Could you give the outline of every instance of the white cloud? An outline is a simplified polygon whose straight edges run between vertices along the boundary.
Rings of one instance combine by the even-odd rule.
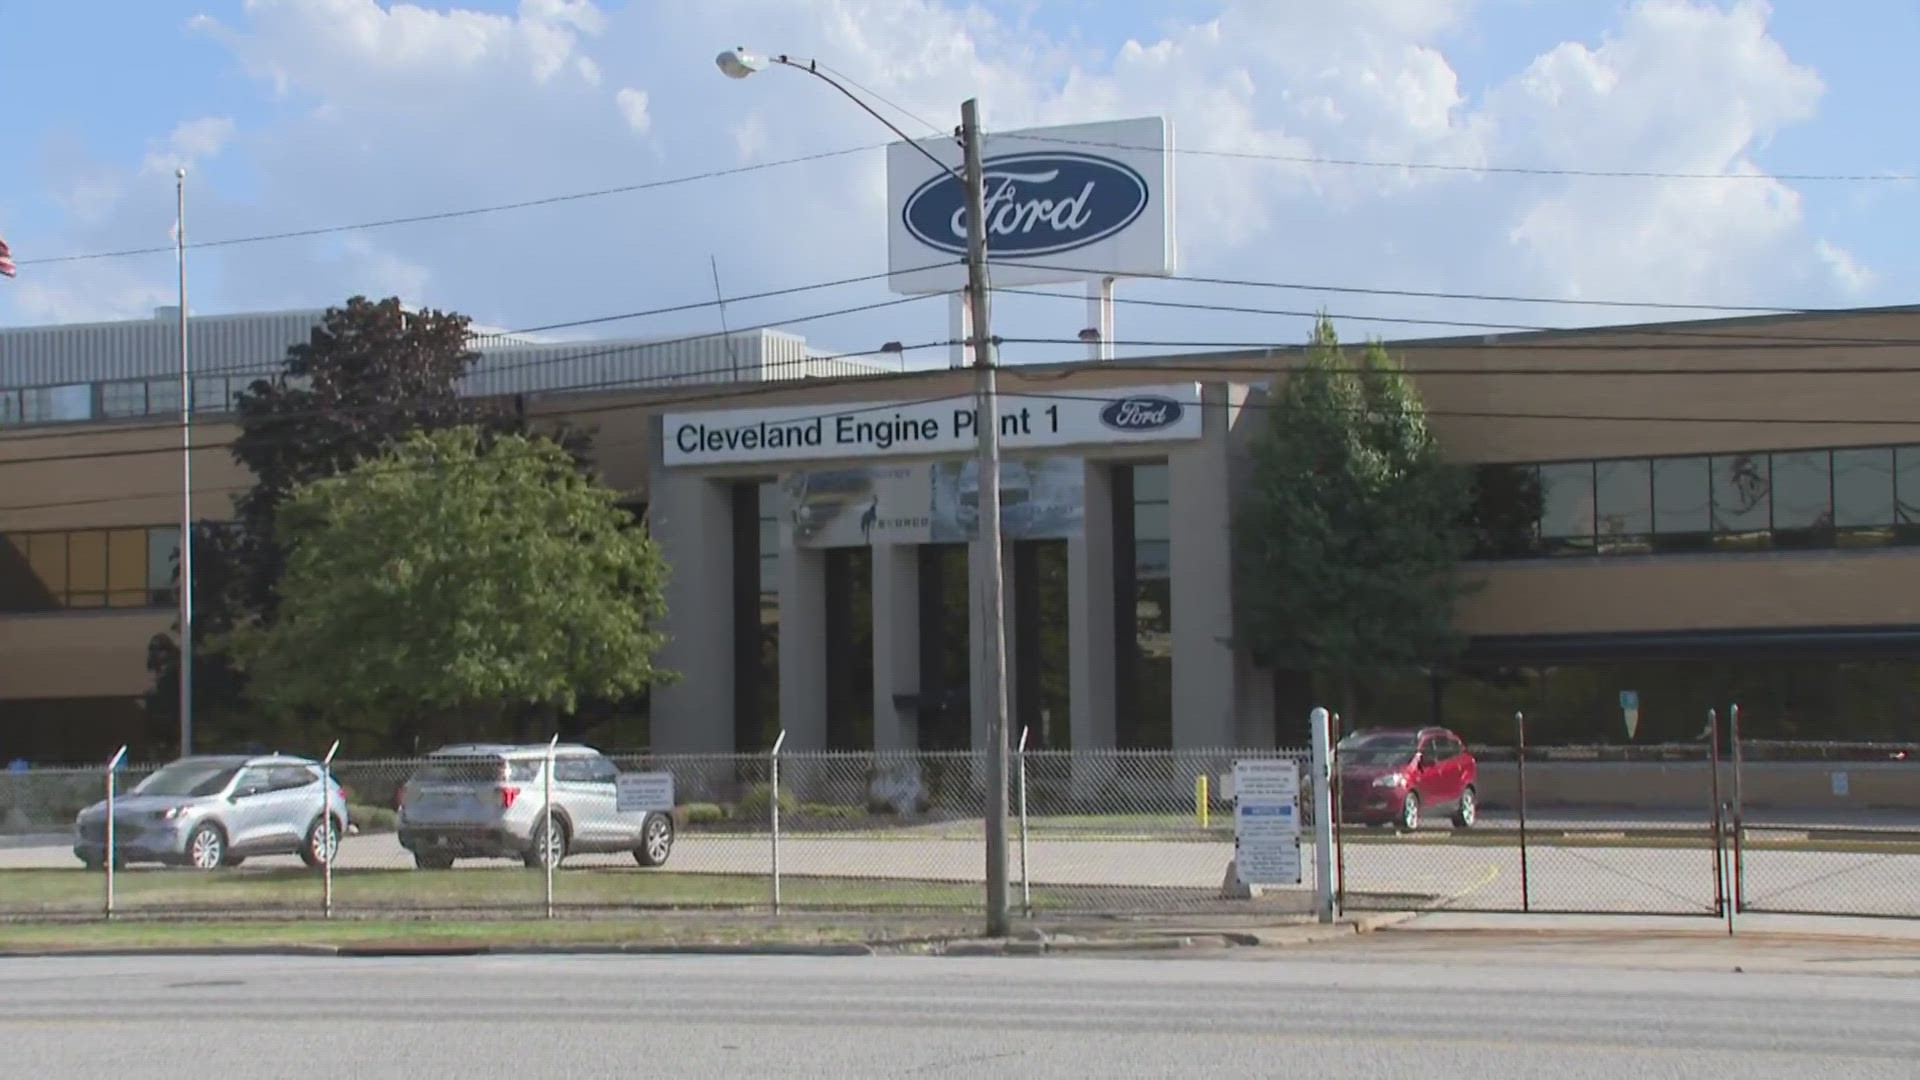
[[[171,173],[178,168],[190,168],[197,162],[218,156],[235,134],[235,121],[225,117],[211,117],[181,122],[164,141],[152,144],[142,163],[142,171],[152,173]]]
[[[1764,176],[1757,159],[1774,135],[1816,116],[1822,82],[1770,36],[1768,7],[1753,1],[1649,0],[1595,13],[1591,30],[1466,86],[1447,50],[1460,36],[1493,34],[1499,13],[1462,0],[1366,0],[1318,5],[1226,0],[1184,22],[1160,19],[1111,51],[1002,20],[960,0],[723,0],[604,9],[588,0],[527,0],[505,13],[344,0],[251,0],[231,24],[200,22],[280,102],[237,149],[258,181],[248,198],[195,209],[202,230],[232,235],[397,216],[641,182],[891,140],[868,116],[800,71],[770,70],[736,83],[712,69],[716,49],[743,43],[820,57],[886,114],[915,134],[951,131],[962,99],[979,96],[989,129],[1167,114],[1186,153],[1177,160],[1182,269],[1188,273],[1399,288],[1719,302],[1844,303],[1881,283],[1838,244],[1812,235],[1795,186]],[[355,259],[323,242],[220,249],[218,306],[337,300],[353,292],[422,292],[495,325],[515,326],[709,298],[707,255],[718,252],[729,295],[884,269],[884,158],[875,152],[592,201],[379,231]],[[1135,283],[1120,295],[1371,314],[1550,323],[1594,321],[1595,311],[1331,298]],[[1300,322],[1121,307],[1121,337],[1295,340]],[[831,348],[945,336],[945,314],[933,303],[795,328]],[[1226,155],[1736,174],[1752,180],[1628,180],[1357,167]],[[1008,335],[1071,336],[1085,319],[1081,304],[1008,298],[995,310]],[[736,325],[885,299],[879,285],[728,309]],[[70,205],[75,248],[121,245],[128,220]],[[608,330],[643,333],[714,330],[704,313]],[[219,152],[231,133],[196,145],[175,132],[154,153]],[[1445,331],[1373,322],[1352,329],[1396,335]]]
[[[652,121],[648,111],[649,96],[645,91],[624,87],[615,94],[615,102],[628,126],[634,133],[643,135],[651,130]]]
[[[1815,252],[1839,283],[1850,293],[1859,293],[1868,290],[1878,282],[1880,275],[1857,260],[1851,253],[1828,239],[1822,238],[1815,243]]]

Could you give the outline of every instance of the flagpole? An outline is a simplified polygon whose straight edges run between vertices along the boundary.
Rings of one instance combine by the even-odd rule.
[[[192,401],[188,344],[184,183],[186,172],[183,167],[176,169],[176,249],[178,273],[178,331],[181,440],[181,506],[179,552],[178,618],[180,629],[179,690],[179,756],[184,757],[192,753],[193,719],[193,697],[192,692],[194,656],[192,621],[192,490],[191,431]]]

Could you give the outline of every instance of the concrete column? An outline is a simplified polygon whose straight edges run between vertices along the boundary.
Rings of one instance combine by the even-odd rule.
[[[981,599],[990,568],[985,556],[986,545],[979,541],[969,543],[969,605],[971,744],[975,750],[987,749],[990,717],[990,689],[986,675],[988,650],[987,629],[981,617],[983,605]],[[1007,653],[1003,670],[1006,680],[1008,724],[1012,727],[1016,704],[1014,690],[1017,685],[1015,667],[1017,648],[1012,611],[1017,584],[1014,560],[1011,556],[1011,544],[1003,541],[1002,549],[1003,599],[1006,627],[1005,645]]]
[[[919,692],[922,688],[920,666],[919,547],[906,544],[883,544],[872,547],[872,579],[874,674],[874,751],[910,751],[918,748],[917,713],[895,708],[894,694]]]
[[[1209,385],[1203,388],[1204,435],[1200,441],[1169,453],[1173,716],[1172,744],[1176,750],[1232,747],[1239,734],[1235,718],[1236,677],[1234,657],[1230,644],[1233,631],[1231,518],[1229,437],[1236,411],[1227,386]]]
[[[827,741],[826,550],[791,546],[791,530],[781,529],[777,574],[780,606],[778,672],[781,727],[788,733],[784,749],[794,751],[824,751]]]
[[[1271,672],[1258,666],[1243,656],[1236,658],[1236,695],[1237,747],[1273,748],[1277,742],[1274,684]]]
[[[735,686],[732,597],[732,505],[727,485],[660,465],[659,422],[655,418],[651,440],[654,450],[650,484],[649,528],[670,570],[665,592],[667,641],[657,659],[662,668],[679,674],[677,681],[654,688],[651,695],[652,747],[665,752],[733,752]]]
[[[1091,461],[1084,466],[1084,526],[1081,534],[1068,540],[1068,615],[1070,732],[1073,751],[1111,750],[1116,746],[1114,576],[1112,466]]]

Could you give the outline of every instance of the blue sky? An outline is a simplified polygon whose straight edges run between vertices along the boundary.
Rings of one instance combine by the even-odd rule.
[[[1374,160],[1766,175],[1733,183],[1423,173],[1180,157],[1181,268],[1214,277],[1551,297],[1837,306],[1920,301],[1920,183],[1780,181],[1765,176],[1920,171],[1920,149],[1894,133],[1920,110],[1909,45],[1920,38],[1920,3],[1858,0],[1845,6],[1742,0],[1362,0],[1334,5],[1275,0],[1001,0],[969,6],[935,0],[712,0],[698,5],[542,0],[462,0],[405,8],[363,0],[97,0],[85,4],[0,0],[12,93],[0,100],[14,167],[0,173],[0,228],[22,265],[17,281],[0,281],[0,325],[139,316],[172,299],[169,255],[37,264],[37,259],[168,243],[174,160],[190,162],[189,235],[204,240],[369,220],[647,181],[887,140],[868,118],[787,72],[735,85],[712,71],[712,53],[732,43],[817,56],[914,112],[949,125],[961,98],[978,94],[993,128],[1165,113],[1187,148]],[[195,311],[307,306],[390,292],[514,328],[696,301],[711,296],[710,256],[732,295],[884,270],[882,155],[874,152],[673,188],[445,222],[196,252],[191,263]],[[1671,311],[1341,296],[1129,281],[1122,297],[1443,320],[1555,325],[1675,316]],[[1294,341],[1305,331],[1302,318],[1121,307],[1120,336],[1185,341]],[[934,301],[795,327],[831,349],[943,337],[945,313]],[[731,322],[791,319],[891,296],[877,283],[728,308]],[[1078,304],[1004,299],[1002,333],[1070,337],[1082,320]],[[601,332],[668,335],[716,329],[711,312],[611,324]],[[1351,318],[1349,335],[1420,336],[1443,328]]]

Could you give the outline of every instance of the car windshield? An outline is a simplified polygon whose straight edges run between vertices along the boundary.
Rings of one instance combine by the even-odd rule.
[[[165,797],[205,797],[214,795],[225,789],[239,771],[237,766],[219,762],[176,762],[153,773],[135,787],[132,794]]]
[[[1339,748],[1339,759],[1343,765],[1371,767],[1404,765],[1412,758],[1418,747],[1417,739],[1410,735],[1372,735],[1354,737],[1342,741]]]
[[[431,783],[472,783],[491,784],[501,780],[505,771],[505,763],[501,758],[484,757],[480,758],[452,758],[430,762],[424,765],[414,777],[416,782]]]

